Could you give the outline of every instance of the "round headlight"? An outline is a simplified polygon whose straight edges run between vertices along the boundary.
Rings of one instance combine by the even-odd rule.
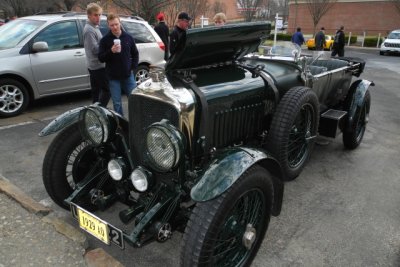
[[[93,145],[97,146],[109,140],[111,131],[111,123],[109,117],[111,117],[107,114],[106,110],[100,107],[91,107],[81,111],[80,117],[81,121],[81,130],[82,134],[85,138],[87,140]]]
[[[164,172],[168,171],[177,166],[181,158],[183,151],[183,139],[179,131],[172,126],[164,122],[154,124],[147,130],[147,134],[145,140],[145,148],[148,158],[153,165],[154,168],[159,171]]]
[[[146,172],[140,168],[136,168],[131,174],[130,178],[132,183],[136,190],[140,191],[138,192],[143,192],[147,190],[149,185],[148,177]]]
[[[119,181],[123,178],[126,166],[122,159],[113,159],[108,162],[108,171],[112,179]]]

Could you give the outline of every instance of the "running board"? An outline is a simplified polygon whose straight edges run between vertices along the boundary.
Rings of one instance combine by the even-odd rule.
[[[341,133],[341,129],[344,129],[345,118],[347,118],[347,113],[348,112],[339,110],[330,109],[320,115],[319,128],[319,135],[334,138],[340,133]]]

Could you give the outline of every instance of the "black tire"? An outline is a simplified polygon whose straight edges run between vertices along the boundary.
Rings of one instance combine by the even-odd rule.
[[[27,107],[29,103],[30,99],[28,91],[24,84],[14,79],[7,78],[3,79],[0,79],[0,117],[11,117],[16,116],[22,113]]]
[[[181,256],[181,266],[187,267],[202,266],[249,266],[254,258],[263,240],[269,223],[272,204],[273,188],[271,179],[268,172],[261,167],[256,165],[247,170],[228,190],[218,197],[212,200],[205,202],[197,203],[191,215],[186,228],[183,240]],[[249,249],[247,249],[243,242],[244,234],[249,232],[249,230],[255,230],[255,239],[248,244]],[[225,254],[221,252],[226,246],[228,247]],[[249,226],[253,222],[253,227]]]
[[[65,209],[69,209],[69,206],[64,203],[64,199],[71,195],[76,184],[81,181],[93,166],[96,159],[96,155],[93,150],[82,138],[77,124],[68,127],[58,134],[51,143],[47,151],[44,159],[42,172],[44,185],[47,192],[51,198],[56,204]],[[77,203],[91,210],[93,209],[89,203]]]
[[[149,78],[149,67],[145,65],[139,65],[137,69],[136,68],[135,76],[136,84],[138,85]]]
[[[281,100],[273,117],[271,124],[267,142],[266,149],[274,155],[280,163],[283,171],[284,179],[288,181],[295,179],[301,172],[305,165],[310,155],[314,145],[314,139],[317,135],[319,119],[319,106],[318,99],[315,93],[309,88],[300,86],[292,88],[285,94]]]
[[[362,141],[365,132],[369,117],[371,97],[370,96],[370,92],[367,90],[365,94],[363,103],[360,109],[356,111],[352,125],[347,124],[343,133],[343,142],[344,146],[348,149],[354,149],[358,147]],[[349,113],[350,105],[350,101],[346,105],[345,110]]]
[[[381,51],[378,53],[381,55],[385,55],[385,52]]]

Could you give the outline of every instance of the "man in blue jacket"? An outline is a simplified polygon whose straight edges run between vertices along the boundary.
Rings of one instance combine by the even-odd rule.
[[[300,48],[305,41],[300,27],[298,27],[296,33],[295,32],[292,36],[292,42],[300,46]]]
[[[110,91],[114,109],[119,114],[123,115],[121,96],[124,92],[128,97],[136,86],[135,78],[132,72],[138,67],[139,55],[134,39],[129,34],[122,30],[119,16],[115,14],[109,14],[107,18],[108,27],[111,29],[100,41],[99,48],[99,60],[106,63],[106,70],[109,80]]]

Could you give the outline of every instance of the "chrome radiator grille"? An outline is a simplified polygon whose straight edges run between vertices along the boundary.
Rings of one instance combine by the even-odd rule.
[[[136,166],[137,164],[143,164],[144,158],[142,154],[145,135],[145,132],[148,126],[163,119],[169,120],[171,124],[179,128],[179,115],[177,110],[170,104],[141,95],[131,95],[129,99],[129,106],[130,142],[131,152]]]

